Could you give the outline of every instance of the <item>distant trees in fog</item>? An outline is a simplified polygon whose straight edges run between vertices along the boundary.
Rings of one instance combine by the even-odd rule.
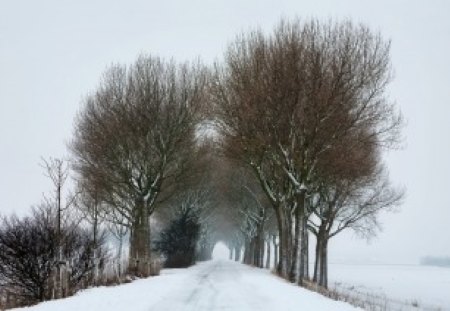
[[[450,257],[434,257],[429,256],[421,258],[420,263],[421,265],[436,266],[446,267],[450,267]]]

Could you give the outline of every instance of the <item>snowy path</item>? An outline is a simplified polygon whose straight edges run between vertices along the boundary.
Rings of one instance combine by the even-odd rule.
[[[271,310],[303,310],[326,311],[335,310],[343,311],[356,309],[347,304],[331,300],[288,283],[272,275],[267,271],[250,267],[229,261],[212,261],[202,263],[188,269],[171,269],[163,271],[162,276],[137,281],[129,284],[116,287],[89,289],[73,297],[58,301],[47,302],[33,307],[14,310],[43,311],[77,310],[90,311],[121,311],[125,310],[142,311],[185,311],[243,310],[247,311],[256,310],[260,311]]]

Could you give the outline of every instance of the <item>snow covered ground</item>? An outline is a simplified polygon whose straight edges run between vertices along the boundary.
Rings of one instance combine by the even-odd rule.
[[[207,311],[222,310],[249,311],[253,310],[264,311],[282,310],[287,311],[293,310],[314,311],[343,311],[356,309],[347,304],[331,300],[317,294],[298,287],[272,275],[268,271],[249,267],[244,265],[225,260],[217,260],[203,263],[187,269],[176,269],[164,270],[161,276],[136,281],[130,284],[113,287],[94,288],[81,292],[75,296],[63,300],[46,302],[29,308],[13,309],[32,311],[70,311],[74,310],[91,311],[171,311],[184,310]]]
[[[329,277],[331,288],[333,283],[338,282],[338,288],[345,288],[353,292],[358,291],[364,293],[368,293],[386,298],[390,305],[395,305],[404,310],[410,310],[405,307],[401,307],[401,303],[411,306],[416,305],[423,310],[450,310],[450,268],[413,265],[390,265],[374,264],[370,265],[354,264],[330,264],[329,271]]]

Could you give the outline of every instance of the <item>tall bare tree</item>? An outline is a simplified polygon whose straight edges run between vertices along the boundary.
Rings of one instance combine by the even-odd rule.
[[[64,241],[62,233],[62,225],[64,220],[64,216],[68,217],[68,215],[63,215],[63,212],[67,211],[74,203],[76,199],[76,194],[68,195],[68,199],[64,200],[64,190],[69,174],[69,166],[68,162],[60,158],[51,158],[47,159],[42,159],[41,165],[44,170],[44,175],[50,179],[54,188],[53,193],[49,196],[44,197],[46,204],[55,210],[56,236],[57,252],[55,268],[54,274],[55,276],[55,294],[56,298],[64,297],[67,293],[67,284],[64,284],[63,280],[65,271],[67,267],[67,263],[63,253],[63,244],[67,241]]]
[[[79,177],[87,187],[97,187],[100,199],[110,207],[124,216],[131,227],[130,244],[130,272],[139,275],[148,275],[150,263],[150,230],[149,217],[157,206],[157,201],[169,193],[187,170],[190,161],[195,153],[195,131],[201,105],[205,98],[204,89],[208,80],[203,67],[197,64],[184,64],[180,65],[149,56],[141,56],[135,63],[129,66],[115,65],[106,72],[100,85],[95,92],[87,97],[85,104],[76,121],[74,138],[71,147],[74,159],[74,167]]]

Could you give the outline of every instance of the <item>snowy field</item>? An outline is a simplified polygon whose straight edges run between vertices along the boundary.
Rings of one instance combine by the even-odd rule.
[[[370,293],[379,297],[387,299],[388,305],[397,310],[450,310],[450,268],[413,265],[360,265],[330,264],[329,271],[330,288],[332,288],[334,283],[338,283],[338,288],[344,288],[355,293],[356,291],[364,293]],[[417,305],[419,308],[407,308],[408,304],[410,306]]]
[[[13,310],[42,311],[70,311],[74,310],[91,311],[175,311],[179,310],[206,311],[222,310],[239,311],[271,311],[276,310],[291,311],[337,311],[358,310],[345,303],[333,301],[315,293],[302,289],[272,275],[268,271],[249,267],[244,265],[225,260],[217,260],[203,263],[187,269],[178,269],[164,270],[161,276],[136,281],[130,284],[113,287],[94,288],[81,292],[75,296],[66,299],[42,303],[33,307],[16,309]]]

